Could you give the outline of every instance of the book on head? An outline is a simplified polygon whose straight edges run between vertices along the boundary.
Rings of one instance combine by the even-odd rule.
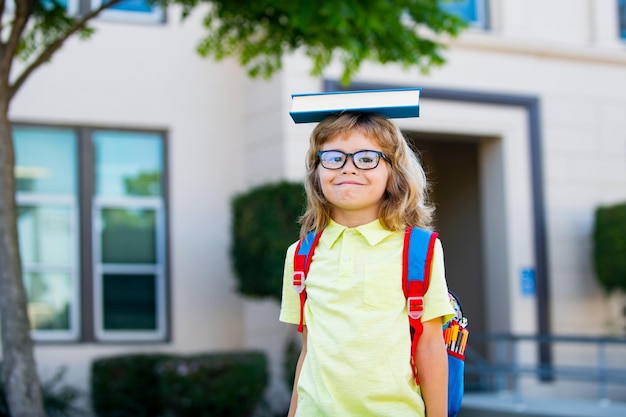
[[[419,117],[419,100],[421,88],[402,88],[403,89],[367,90],[328,92],[305,94],[292,94],[292,107],[289,113],[295,123],[304,123],[319,122],[329,115],[352,111],[359,112],[377,113],[389,118]]]

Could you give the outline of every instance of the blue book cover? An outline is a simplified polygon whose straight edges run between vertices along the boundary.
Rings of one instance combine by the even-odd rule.
[[[419,100],[421,88],[404,88],[400,89],[343,91],[306,94],[292,94],[292,107],[290,114],[295,123],[308,123],[319,122],[329,115],[352,111],[359,112],[377,113],[389,118],[398,118],[419,117]]]

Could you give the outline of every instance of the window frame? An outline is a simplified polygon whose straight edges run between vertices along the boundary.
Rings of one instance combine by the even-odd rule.
[[[16,192],[16,202],[18,206],[39,206],[64,204],[71,207],[72,260],[71,273],[73,308],[69,317],[70,329],[66,331],[42,330],[31,330],[31,336],[37,343],[57,342],[88,343],[127,342],[167,342],[171,341],[170,316],[171,298],[169,256],[169,192],[168,187],[169,169],[168,165],[169,145],[168,133],[164,130],[121,127],[84,126],[14,122],[11,127],[23,129],[65,129],[73,131],[77,147],[76,161],[77,189],[75,197],[58,196],[43,194]],[[151,267],[143,270],[155,275],[156,303],[155,320],[157,324],[155,331],[104,331],[102,324],[102,273],[108,271],[99,264],[98,210],[104,207],[149,209],[155,211],[155,225],[156,263]],[[159,196],[143,197],[104,197],[95,195],[95,151],[93,139],[95,133],[108,131],[158,135],[162,145],[161,192]],[[37,270],[37,265],[21,264],[24,272]]]
[[[144,198],[115,198],[94,196],[92,212],[92,234],[94,289],[94,333],[97,340],[106,341],[125,341],[130,338],[134,341],[152,341],[161,340],[166,337],[166,278],[167,274],[166,249],[166,226],[164,205],[160,197]],[[155,211],[155,224],[156,262],[154,266],[147,264],[104,264],[101,259],[101,225],[99,221],[99,211],[106,208],[125,209],[151,209]],[[105,273],[117,273],[132,274],[154,274],[155,281],[157,307],[156,316],[157,331],[112,331],[104,329],[103,285]]]
[[[31,337],[36,341],[74,341],[79,340],[81,324],[80,312],[81,308],[81,290],[79,244],[79,214],[77,198],[48,195],[44,194],[38,195],[21,192],[16,192],[16,203],[18,207],[29,206],[39,207],[44,206],[57,206],[70,207],[70,231],[71,241],[70,260],[71,264],[66,267],[57,265],[35,264],[22,263],[22,274],[24,279],[27,272],[37,272],[60,271],[69,273],[72,287],[70,291],[72,296],[70,306],[72,307],[69,315],[70,329],[66,331],[60,330],[31,330]]]
[[[64,272],[69,274],[72,287],[70,291],[70,299],[69,330],[31,330],[31,337],[36,341],[75,341],[79,339],[82,322],[80,313],[81,305],[80,252],[79,245],[80,225],[79,221],[80,187],[80,178],[79,174],[80,158],[78,148],[79,138],[76,130],[65,126],[60,126],[13,123],[11,127],[14,143],[16,130],[32,129],[31,131],[43,130],[47,134],[57,131],[70,133],[75,146],[73,165],[74,175],[78,177],[74,186],[74,190],[61,194],[57,194],[50,192],[40,192],[20,191],[17,187],[18,170],[20,162],[17,155],[18,149],[15,145],[16,156],[15,161],[16,190],[15,195],[17,208],[26,206],[41,207],[65,207],[69,209],[70,245],[69,262],[68,266],[42,262],[28,263],[22,253],[22,274],[24,280],[28,272]],[[17,226],[19,227],[19,218]]]

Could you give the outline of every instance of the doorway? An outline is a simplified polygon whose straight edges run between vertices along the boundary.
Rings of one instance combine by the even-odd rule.
[[[485,324],[485,302],[483,256],[482,252],[483,244],[481,217],[481,201],[479,167],[479,148],[478,141],[465,138],[438,135],[434,136],[420,133],[413,142],[414,148],[418,151],[431,186],[430,197],[435,205],[434,229],[439,233],[444,250],[446,273],[449,289],[460,297],[465,314],[470,318],[472,333],[483,333],[487,331]]]

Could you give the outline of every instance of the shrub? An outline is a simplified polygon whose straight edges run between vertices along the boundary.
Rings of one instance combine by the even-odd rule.
[[[616,205],[596,208],[593,241],[593,258],[597,278],[602,287],[608,292],[616,290],[626,291],[626,203]]]
[[[160,384],[166,415],[181,417],[207,417],[211,416],[230,417],[248,417],[260,402],[268,379],[266,356],[260,352],[210,354],[177,358],[164,362],[159,366]]]
[[[133,354],[95,360],[92,365],[91,374],[91,384],[92,406],[98,417],[157,417],[162,415],[162,404],[160,392],[159,377],[156,370],[158,364],[172,358],[172,355],[158,354]]]
[[[60,368],[51,379],[43,382],[41,386],[44,410],[48,417],[69,417],[84,414],[81,410],[74,406],[74,402],[80,397],[80,393],[78,389],[69,385],[62,383],[67,368]],[[3,383],[0,379],[0,417],[10,417],[10,415]],[[0,361],[0,371],[2,367],[2,363]]]
[[[271,297],[277,300],[281,299],[282,279],[286,248],[298,239],[299,233],[298,218],[303,212],[305,197],[303,185],[298,183],[281,182],[274,184],[266,184],[234,197],[232,201],[233,220],[232,229],[233,246],[231,252],[234,267],[238,281],[238,292],[244,296],[255,297]]]

